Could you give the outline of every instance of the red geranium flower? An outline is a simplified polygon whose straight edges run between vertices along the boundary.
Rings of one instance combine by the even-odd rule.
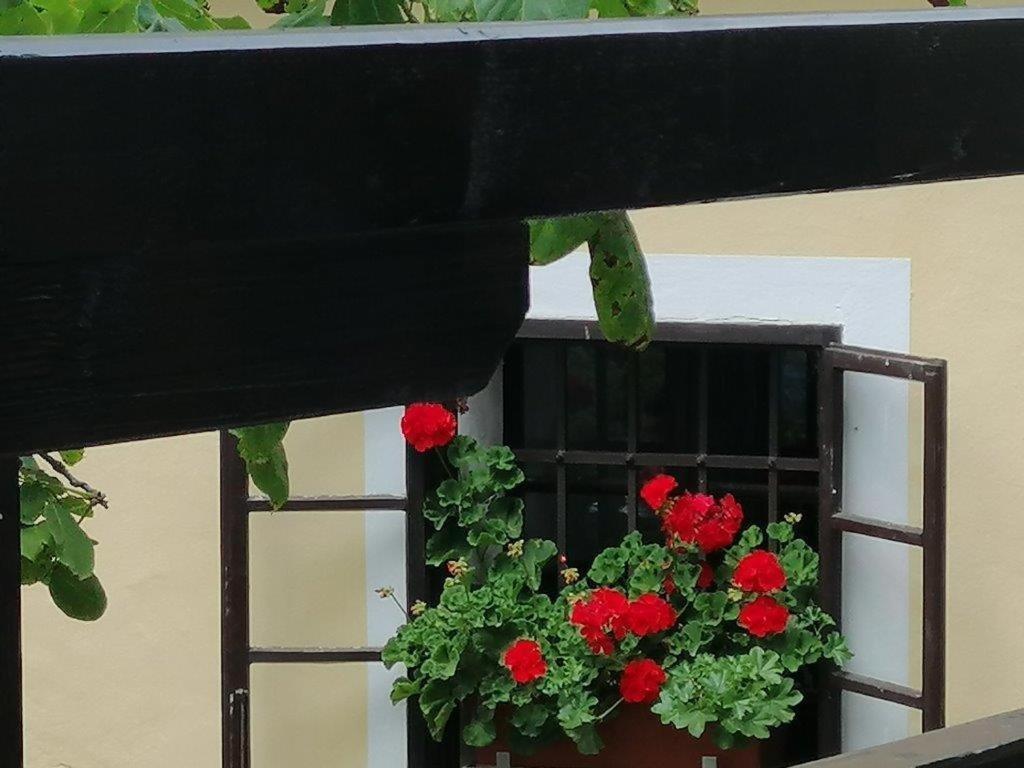
[[[786,575],[775,554],[764,550],[757,550],[750,553],[740,560],[734,572],[732,581],[734,585],[745,592],[762,593],[770,593],[780,591],[786,584]]]
[[[667,536],[670,544],[675,540],[685,543],[696,543],[703,552],[709,553],[723,549],[731,545],[742,524],[743,516],[741,507],[732,496],[727,494],[718,503],[711,495],[686,493],[675,501],[668,513],[663,517],[663,529]]]
[[[505,652],[501,662],[509,669],[514,680],[519,684],[526,684],[544,676],[547,671],[547,665],[544,659],[539,645],[535,641],[527,639],[520,639],[513,643]]]
[[[714,581],[714,569],[706,562],[702,562],[700,566],[700,572],[696,581],[696,587],[699,589],[707,589],[713,585]]]
[[[633,661],[626,665],[621,676],[619,688],[623,700],[630,703],[649,703],[654,701],[658,698],[660,690],[666,679],[666,674],[660,665],[649,659],[642,659]]]
[[[759,638],[763,638],[783,632],[787,625],[790,613],[787,608],[770,596],[762,595],[741,609],[737,622],[752,635]]]
[[[665,631],[675,623],[676,614],[671,605],[661,597],[652,593],[643,595],[630,604],[626,620],[629,631],[638,636],[642,637]]]
[[[677,587],[675,583],[671,577],[667,576],[663,581],[662,586],[664,591],[666,595],[670,596],[677,592]]]
[[[627,617],[630,606],[629,601],[623,593],[609,588],[600,588],[595,590],[585,599],[575,603],[570,614],[570,622],[580,627],[582,635],[594,653],[607,655],[613,651],[613,645],[607,633],[611,631],[618,640],[625,636],[627,628]]]
[[[650,508],[656,512],[660,511],[665,506],[669,495],[678,485],[677,481],[671,476],[664,474],[659,474],[644,483],[640,491],[640,495],[643,500]]]
[[[407,406],[401,421],[401,430],[406,440],[418,452],[425,452],[433,448],[445,446],[454,438],[457,427],[456,417],[446,408],[438,403],[416,403]]]

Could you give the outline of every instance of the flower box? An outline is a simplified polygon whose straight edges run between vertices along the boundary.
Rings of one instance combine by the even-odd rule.
[[[772,752],[776,740],[751,742],[748,746],[723,750],[707,733],[699,739],[690,736],[688,732],[664,725],[647,707],[640,705],[623,705],[616,717],[602,724],[598,729],[605,746],[597,755],[582,755],[570,739],[562,739],[529,755],[515,754],[506,745],[506,728],[499,724],[499,735],[494,744],[476,750],[476,765],[480,768],[497,765],[497,753],[510,751],[512,768],[668,768],[702,768],[702,759],[706,757],[717,758],[717,768],[761,768],[769,763],[766,759]]]

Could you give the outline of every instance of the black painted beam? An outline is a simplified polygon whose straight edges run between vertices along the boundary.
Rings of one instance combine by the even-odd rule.
[[[444,399],[477,391],[485,385],[520,324],[528,304],[526,227],[513,222],[440,231],[406,231],[319,241],[194,242],[176,247],[156,244],[139,250],[38,250],[0,255],[0,454],[106,442],[377,407],[421,399]]]
[[[355,29],[156,36],[0,40],[0,179],[0,247],[15,253],[233,240],[320,239],[357,231],[734,198],[1024,172],[1024,94],[1016,75],[1024,70],[1024,10],[923,10],[919,12],[474,25],[416,25]]]

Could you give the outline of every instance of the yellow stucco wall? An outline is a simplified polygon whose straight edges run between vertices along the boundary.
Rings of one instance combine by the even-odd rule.
[[[955,722],[1024,704],[1024,666],[1019,661],[1024,592],[1018,543],[1024,540],[1022,465],[1024,418],[1014,406],[1024,375],[1024,350],[1016,332],[1024,317],[1024,266],[1016,253],[1024,242],[1024,179],[1017,178],[643,211],[635,216],[644,246],[652,252],[900,257],[912,259],[912,350],[950,359],[949,718]],[[100,543],[97,566],[110,594],[110,612],[97,624],[82,625],[61,617],[38,587],[24,591],[28,766],[32,768],[212,768],[219,764],[219,664],[217,439],[208,434],[93,449],[78,471],[109,494],[113,504],[88,526]],[[262,517],[253,522],[254,635],[261,642],[295,645],[366,642],[365,585],[361,517],[324,515],[301,521]],[[254,670],[253,734],[256,768],[309,764],[362,768],[366,760],[365,669],[292,667]],[[362,419],[357,415],[299,424],[288,437],[296,493],[359,493],[362,489]],[[917,0],[800,0],[766,3],[755,0],[705,0],[705,13],[921,7]],[[223,0],[217,10],[261,20],[242,0]]]

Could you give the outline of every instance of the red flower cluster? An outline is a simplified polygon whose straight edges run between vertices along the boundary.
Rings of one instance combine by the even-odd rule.
[[[620,693],[624,701],[631,703],[651,703],[658,698],[660,690],[666,679],[666,674],[660,665],[649,659],[640,659],[632,661],[625,666],[619,684]]]
[[[676,613],[668,602],[653,593],[644,595],[631,602],[619,590],[600,588],[593,591],[589,597],[576,603],[570,614],[570,622],[580,627],[580,633],[595,654],[608,655],[614,651],[614,640],[620,640],[629,632],[639,637],[666,631],[676,622]]]
[[[630,603],[626,619],[627,626],[630,632],[639,637],[643,637],[665,631],[672,627],[676,620],[676,613],[668,602],[654,594],[645,594]]]
[[[686,543],[695,543],[706,554],[726,548],[732,544],[742,524],[743,518],[742,508],[731,494],[727,494],[717,502],[712,496],[705,494],[692,494],[687,492],[674,500],[673,504],[663,518],[662,527],[670,542],[676,540]]]
[[[740,560],[734,572],[732,581],[736,587],[746,592],[766,594],[776,592],[784,588],[786,584],[786,575],[775,554],[764,550],[758,550],[750,553]]]
[[[513,643],[505,652],[501,662],[509,669],[515,682],[519,684],[526,684],[544,676],[547,671],[547,664],[543,657],[540,647],[534,640],[520,639]]]
[[[783,632],[787,625],[790,614],[788,609],[770,596],[762,595],[741,609],[737,622],[752,635],[759,638],[763,638]]]
[[[407,442],[413,446],[415,450],[422,453],[434,448],[445,446],[454,438],[457,427],[456,417],[445,406],[435,403],[415,403],[406,407],[401,423],[401,430]]]
[[[677,488],[678,484],[674,478],[665,474],[659,474],[644,483],[640,491],[640,496],[649,507],[656,512],[660,512],[667,502],[670,494]]]
[[[615,589],[600,588],[593,591],[589,597],[576,603],[573,607],[570,616],[570,622],[580,627],[581,634],[595,654],[609,655],[615,649],[612,640],[608,635],[609,631],[617,639],[621,639],[625,636],[627,629],[626,621],[629,609],[629,602],[625,595]]]

